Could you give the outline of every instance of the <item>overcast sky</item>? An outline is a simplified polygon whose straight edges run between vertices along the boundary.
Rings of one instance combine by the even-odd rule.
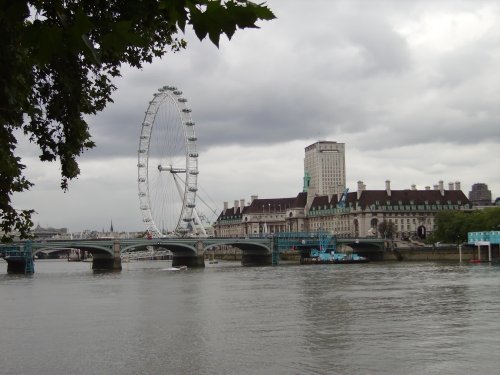
[[[191,29],[186,32],[187,50],[168,55],[141,70],[124,69],[112,104],[103,112],[88,121],[97,147],[80,158],[81,177],[71,183],[69,193],[60,191],[59,166],[39,163],[27,147],[23,151],[28,176],[36,185],[30,192],[16,196],[17,207],[36,209],[35,223],[45,227],[66,227],[71,231],[108,229],[112,219],[115,230],[144,230],[137,195],[137,148],[144,112],[157,89],[165,84],[178,86],[189,101],[198,137],[200,194],[220,210],[225,202],[257,195],[261,198],[293,197],[302,190],[304,148],[320,139],[346,143],[347,186],[354,191],[358,180],[364,181],[368,189],[384,189],[385,179],[391,180],[393,189],[406,189],[415,183],[420,190],[435,184],[459,181],[466,196],[475,182],[487,183],[495,199],[500,192],[500,2],[484,0],[389,0],[327,1],[270,0],[266,3],[276,13],[277,20],[260,23],[261,29],[238,31],[230,42],[223,38],[219,50],[208,41],[198,42]]]

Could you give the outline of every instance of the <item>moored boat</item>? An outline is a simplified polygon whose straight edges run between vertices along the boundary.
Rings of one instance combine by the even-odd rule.
[[[309,257],[301,257],[300,264],[344,264],[361,263],[365,263],[370,262],[368,258],[361,256],[355,253],[344,253],[333,251],[330,252],[314,249],[310,251]]]

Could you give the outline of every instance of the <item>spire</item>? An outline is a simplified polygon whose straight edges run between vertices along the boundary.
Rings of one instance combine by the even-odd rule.
[[[311,178],[308,172],[306,171],[304,172],[303,183],[303,192],[307,192],[311,182]]]
[[[111,222],[110,231],[112,234],[114,232],[113,227],[113,223],[111,218]]]

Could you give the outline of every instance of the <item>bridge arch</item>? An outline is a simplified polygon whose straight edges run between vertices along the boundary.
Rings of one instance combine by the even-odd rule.
[[[92,269],[95,271],[118,271],[122,269],[121,264],[121,260],[119,254],[119,242],[115,240],[101,240],[58,240],[43,242],[32,242],[32,254],[34,255],[44,250],[51,249],[71,248],[83,250],[89,252],[92,256]]]
[[[33,246],[33,250],[32,252],[33,256],[43,251],[61,249],[61,250],[68,249],[77,249],[86,251],[90,252],[93,256],[96,254],[104,254],[108,255],[113,256],[113,249],[108,247],[103,246],[91,245],[87,243],[85,244],[71,243],[61,244],[61,245],[56,244],[52,244],[43,247]]]
[[[383,260],[384,243],[383,239],[348,239],[346,240],[339,241],[339,245],[340,244],[346,245],[352,248],[354,252],[371,260]]]
[[[209,243],[204,246],[203,251],[204,252],[216,246],[231,246],[241,250],[242,252],[241,262],[243,266],[251,266],[272,265],[272,248],[271,241],[263,241],[261,242],[253,240],[246,241],[242,239],[233,239],[223,240],[219,239],[213,242],[208,240]]]

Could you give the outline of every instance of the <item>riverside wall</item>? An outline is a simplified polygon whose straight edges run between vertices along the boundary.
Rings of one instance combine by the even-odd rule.
[[[459,261],[461,256],[461,261],[481,260],[486,262],[489,258],[489,252],[491,252],[491,258],[496,259],[500,258],[500,250],[498,244],[492,244],[490,250],[485,246],[478,247],[470,245],[462,245],[460,252],[457,245],[439,246],[413,246],[409,243],[399,243],[389,244],[383,252],[381,260],[388,261],[394,260],[397,261]]]
[[[388,247],[381,251],[372,251],[374,250],[365,251],[361,249],[354,252],[367,257],[373,262],[382,261],[460,261],[460,255],[457,246],[445,247],[421,246],[400,246]],[[215,258],[224,260],[235,261],[241,260],[241,250],[233,248],[222,251],[215,251]],[[461,253],[462,261],[467,262],[478,258],[478,249],[471,246],[463,246]],[[300,254],[295,251],[288,251],[280,254],[280,260],[300,263]],[[488,260],[488,255],[487,248],[481,248],[481,260]],[[500,252],[497,247],[492,248],[492,258],[500,258]]]
[[[457,247],[451,248],[414,247],[408,247],[406,248],[402,248],[386,249],[382,254],[381,260],[386,261],[460,261],[460,255]],[[462,261],[469,261],[473,259],[477,256],[477,252],[472,248],[462,248]]]

